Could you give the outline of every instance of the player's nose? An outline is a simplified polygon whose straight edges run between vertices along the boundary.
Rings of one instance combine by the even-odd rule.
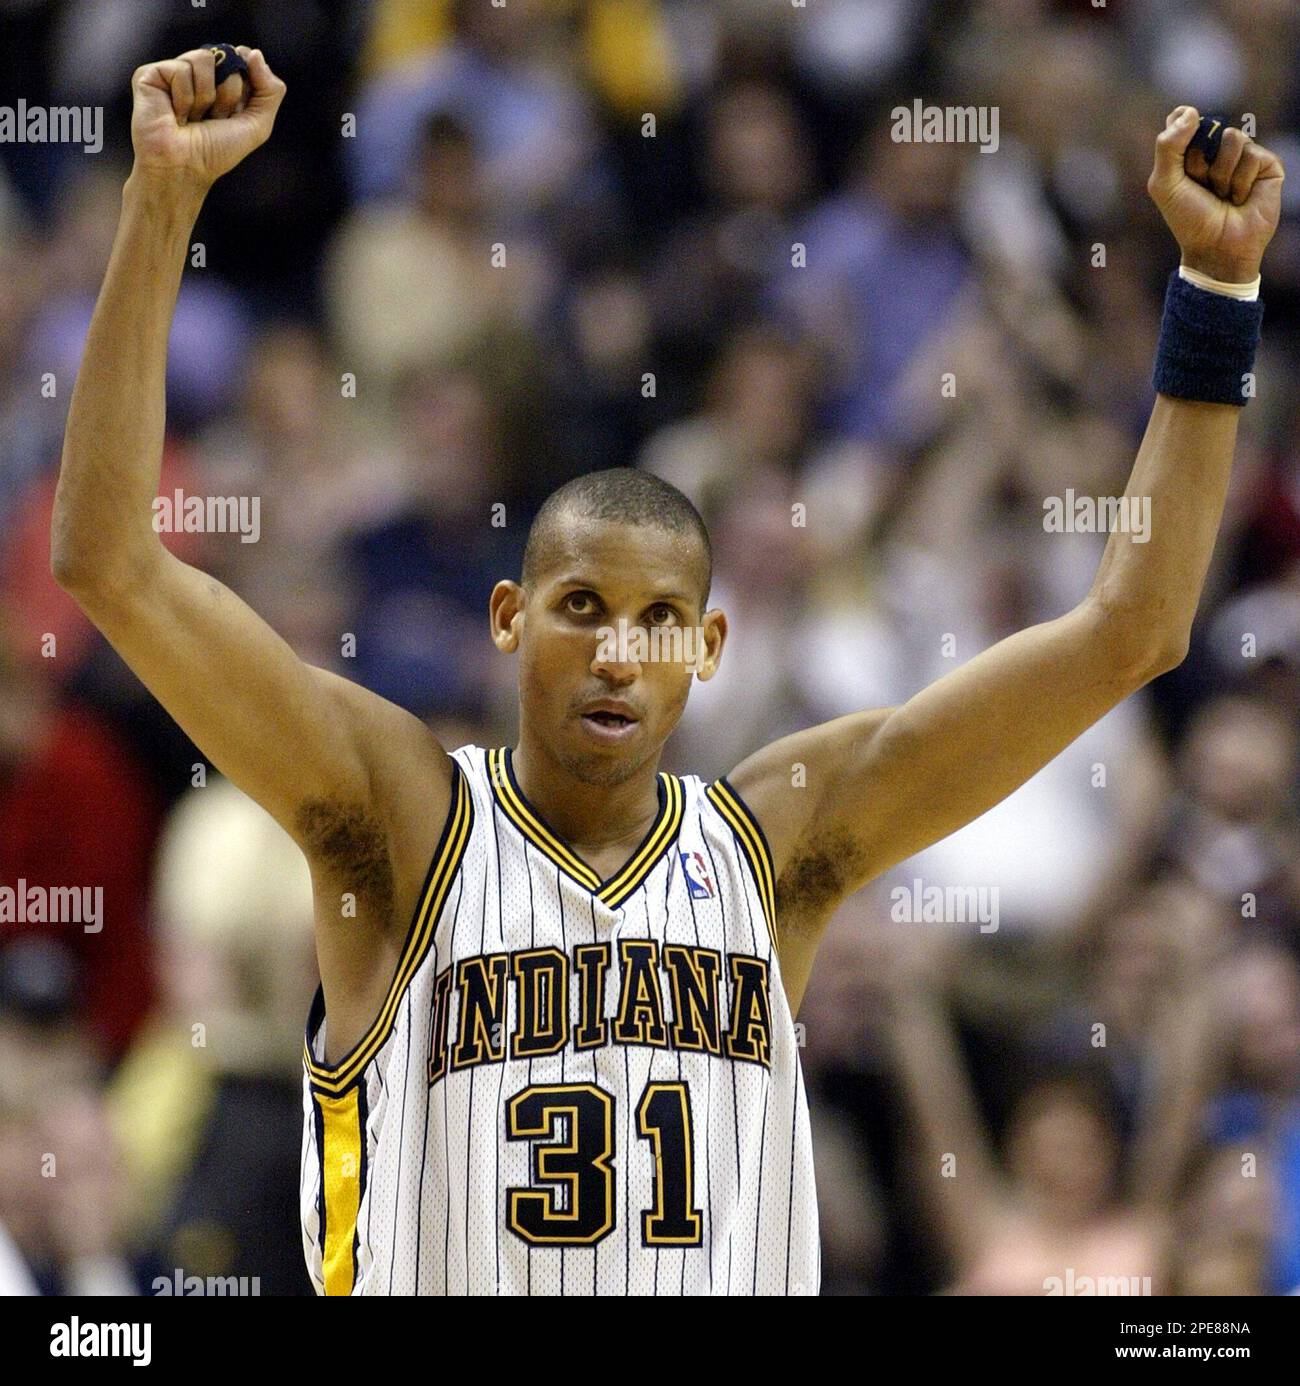
[[[592,673],[608,685],[624,687],[633,682],[641,675],[641,651],[637,647],[638,633],[635,628],[629,630],[625,623],[620,622],[618,626],[602,629],[598,634],[590,667]]]
[[[625,688],[634,683],[640,677],[641,667],[639,661],[628,659],[604,658],[598,652],[591,662],[591,672],[605,684],[612,687]]]

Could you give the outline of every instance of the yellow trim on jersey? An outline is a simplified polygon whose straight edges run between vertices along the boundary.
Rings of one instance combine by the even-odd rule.
[[[339,1064],[333,1067],[317,1062],[305,1043],[303,1060],[313,1085],[321,1091],[338,1095],[361,1073],[387,1039],[393,1026],[402,996],[432,943],[440,911],[469,839],[473,818],[472,800],[466,776],[457,763],[454,777],[453,800],[444,834],[430,866],[426,886],[383,1007],[367,1034]]]
[[[658,778],[662,789],[662,804],[659,816],[632,858],[609,880],[602,883],[596,873],[541,821],[525,801],[512,781],[506,747],[488,750],[489,778],[498,802],[508,817],[528,840],[588,890],[610,907],[616,907],[637,889],[680,829],[684,810],[683,788],[678,778],[661,771]]]
[[[491,783],[497,794],[498,801],[507,814],[524,835],[590,890],[594,892],[600,889],[600,880],[594,871],[589,867],[541,822],[524,802],[513,786],[507,767],[505,748],[496,748],[488,751],[488,761]]]
[[[706,787],[706,795],[736,834],[737,840],[754,874],[773,950],[777,951],[775,889],[774,870],[770,851],[761,827],[749,809],[723,778]]]
[[[664,810],[643,846],[629,862],[600,889],[600,898],[607,904],[614,908],[636,890],[670,842],[675,838],[680,830],[684,806],[684,797],[681,783],[676,777],[661,772],[660,777],[666,792]]]
[[[320,1113],[320,1157],[324,1214],[324,1241],[322,1259],[322,1274],[325,1295],[351,1295],[355,1274],[354,1247],[361,1195],[361,1151],[360,1088],[355,1086],[337,1098],[313,1091],[313,1099]]]

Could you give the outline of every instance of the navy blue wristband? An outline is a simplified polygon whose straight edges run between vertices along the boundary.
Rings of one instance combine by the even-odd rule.
[[[1196,287],[1175,271],[1171,276],[1166,295],[1152,384],[1157,392],[1181,399],[1244,406],[1253,395],[1253,388],[1248,392],[1246,377],[1252,375],[1264,309],[1263,300],[1244,301]]]

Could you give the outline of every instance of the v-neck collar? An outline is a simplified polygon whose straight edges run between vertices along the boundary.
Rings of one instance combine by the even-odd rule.
[[[487,753],[489,780],[498,805],[526,838],[570,876],[609,907],[616,907],[637,889],[680,830],[684,803],[683,786],[677,777],[660,771],[657,777],[659,807],[656,818],[626,863],[605,881],[553,830],[525,796],[515,776],[510,746],[491,749]]]

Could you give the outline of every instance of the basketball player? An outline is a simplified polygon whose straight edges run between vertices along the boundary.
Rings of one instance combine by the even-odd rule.
[[[1183,272],[1171,280],[1156,376],[1158,393],[1128,491],[1152,501],[1149,543],[1112,533],[1091,592],[1070,612],[1001,641],[899,707],[843,717],[760,749],[716,783],[657,770],[695,676],[711,678],[725,652],[727,617],[709,606],[710,548],[699,514],[672,486],[628,468],[582,476],[548,498],[530,533],[520,582],[501,580],[490,595],[490,639],[518,661],[519,733],[514,747],[444,749],[422,722],[346,680],[307,665],[230,590],[167,553],[150,523],[164,431],[165,346],[191,229],[208,187],[268,138],[285,89],[260,52],[239,49],[250,71],[216,83],[213,52],[199,49],[134,73],[134,168],[71,406],[53,527],[54,574],[208,757],[292,833],[311,864],[321,982],[305,1042],[303,1224],[308,1268],[322,1293],[780,1294],[818,1291],[819,1251],[809,1128],[793,1025],[826,921],[847,893],[997,804],[1116,704],[1182,659],[1218,527],[1259,323],[1257,271],[1280,214],[1279,160],[1237,130],[1227,130],[1211,167],[1190,146],[1199,117],[1179,107],[1157,139],[1149,190],[1182,248]],[[623,620],[631,631],[702,631],[699,660],[634,660],[599,634]]]

